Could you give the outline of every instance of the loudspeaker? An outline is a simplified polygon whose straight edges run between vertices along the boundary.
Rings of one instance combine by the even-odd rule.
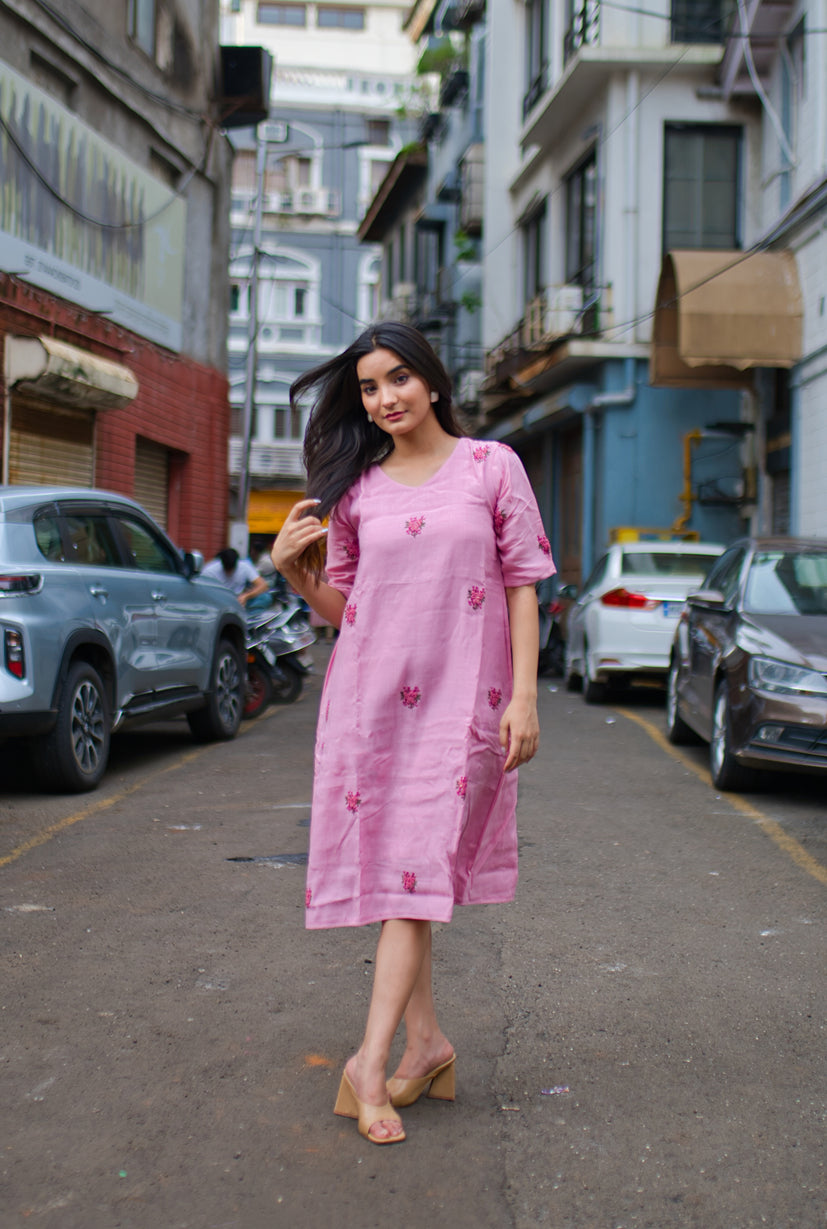
[[[255,125],[268,117],[272,69],[272,57],[265,48],[253,46],[220,46],[220,77],[218,91],[219,117],[221,125],[227,129]]]

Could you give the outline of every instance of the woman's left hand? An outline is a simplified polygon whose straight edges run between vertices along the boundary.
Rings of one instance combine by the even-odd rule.
[[[539,747],[539,725],[535,701],[515,696],[508,705],[502,717],[499,730],[501,747],[507,754],[503,771],[510,772],[533,758]]]

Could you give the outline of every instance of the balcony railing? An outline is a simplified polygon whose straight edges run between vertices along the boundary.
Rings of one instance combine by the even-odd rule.
[[[574,0],[570,25],[564,37],[564,64],[568,62],[584,45],[597,45],[600,40],[600,0]]]
[[[608,287],[585,288],[576,284],[565,284],[547,288],[527,304],[524,316],[516,327],[493,349],[486,354],[485,365],[487,378],[498,382],[505,379],[519,369],[529,357],[540,351],[548,350],[571,337],[594,337],[612,327],[611,295]]]
[[[249,469],[253,476],[265,478],[290,477],[305,477],[305,472],[302,458],[303,448],[302,441],[275,441],[267,444],[253,439],[251,444]],[[230,438],[229,447],[228,468],[231,475],[239,474],[241,467],[242,441],[240,437],[235,436]]]

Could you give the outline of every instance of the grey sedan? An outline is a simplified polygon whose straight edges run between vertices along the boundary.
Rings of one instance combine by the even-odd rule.
[[[689,596],[679,621],[673,644],[667,692],[667,731],[675,744],[699,736],[710,744],[710,770],[716,787],[735,790],[749,785],[755,769],[827,771],[827,541],[785,538],[756,538],[736,542],[718,560],[699,591]]]

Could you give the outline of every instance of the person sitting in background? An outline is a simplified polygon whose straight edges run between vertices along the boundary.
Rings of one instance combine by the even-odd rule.
[[[227,547],[219,552],[218,556],[204,567],[201,576],[217,580],[232,591],[242,605],[246,606],[251,599],[267,592],[268,584],[265,578],[260,575],[250,560],[241,560],[238,553],[233,547]]]

